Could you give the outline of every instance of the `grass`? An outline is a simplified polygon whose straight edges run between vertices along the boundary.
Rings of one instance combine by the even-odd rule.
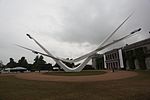
[[[62,72],[57,71],[59,72],[47,72],[43,74],[50,75],[63,76],[83,76],[94,75],[98,75],[106,73],[107,72],[101,71],[95,71],[91,70],[93,71],[88,71],[74,72],[67,72],[67,73],[62,71]]]
[[[140,74],[138,76],[131,78],[118,80],[112,81],[89,82],[80,82],[71,83],[59,82],[49,82],[33,81],[18,79],[12,76],[0,76],[0,100],[142,100],[150,100],[150,71],[136,71]]]

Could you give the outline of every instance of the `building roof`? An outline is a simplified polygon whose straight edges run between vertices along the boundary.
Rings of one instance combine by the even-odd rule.
[[[105,54],[108,54],[118,52],[119,49],[122,49],[120,48],[115,48],[117,49],[113,49],[109,51],[105,52]]]
[[[127,45],[122,49],[127,50],[135,48],[140,47],[144,45],[150,44],[150,38],[137,42],[133,43],[134,44]]]
[[[99,54],[97,53],[93,55],[92,54],[92,58],[99,58],[103,57],[103,54]]]

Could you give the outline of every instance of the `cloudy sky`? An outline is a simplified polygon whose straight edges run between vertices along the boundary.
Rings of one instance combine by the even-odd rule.
[[[117,28],[126,17],[134,11],[134,14],[113,37],[109,41],[116,39],[126,34],[127,34],[140,27],[142,28],[142,31],[137,35],[129,39],[125,40],[114,46],[108,49],[112,49],[116,47],[125,45],[126,43],[130,43],[138,41],[150,37],[148,33],[150,30],[150,0],[0,0],[0,61],[1,59],[5,65],[8,62],[10,57],[14,58],[16,62],[23,56],[27,57],[28,62],[32,63],[36,55],[31,52],[25,50],[14,45],[19,44],[43,52],[33,41],[28,39],[25,34],[29,33],[34,37],[42,44],[52,53],[57,56],[66,58],[67,57],[74,58],[86,53],[96,48],[101,41],[109,34]],[[51,63],[53,61],[49,58],[45,58],[46,61]]]

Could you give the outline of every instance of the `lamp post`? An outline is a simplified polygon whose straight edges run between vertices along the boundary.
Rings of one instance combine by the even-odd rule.
[[[136,30],[135,29],[132,33],[131,31],[131,34],[137,33],[135,32],[141,31],[141,28],[140,28]]]
[[[31,39],[33,39],[29,34],[25,34]]]

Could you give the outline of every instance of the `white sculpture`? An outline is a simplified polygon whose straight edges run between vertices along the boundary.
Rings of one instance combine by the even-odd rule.
[[[35,50],[30,49],[19,45],[16,46],[18,46],[25,49],[29,50],[37,54],[40,54],[45,56],[50,57],[66,72],[80,72],[86,65],[90,60],[92,55],[93,55],[98,52],[106,48],[111,45],[116,43],[122,40],[131,36],[135,33],[141,30],[141,28],[138,29],[123,37],[119,39],[114,41],[111,43],[104,45],[107,41],[109,39],[113,36],[111,35],[114,35],[119,28],[132,16],[132,14],[128,16],[114,32],[109,35],[108,36],[99,46],[98,48],[93,51],[86,54],[75,59],[71,60],[69,60],[61,58],[56,57],[53,55],[38,42],[37,41],[37,40],[32,37],[28,34],[27,35],[30,39],[34,40],[34,42],[40,46],[46,53],[46,54],[39,52]],[[85,59],[83,62],[84,63],[82,63],[76,67],[73,68],[69,67],[64,63],[62,62],[72,63],[77,62],[82,60]]]

